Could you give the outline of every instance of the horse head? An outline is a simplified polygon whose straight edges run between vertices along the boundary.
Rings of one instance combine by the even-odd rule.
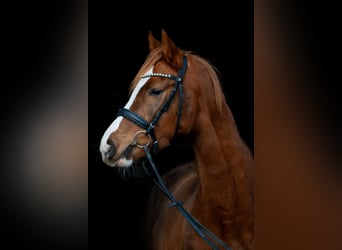
[[[183,91],[183,84],[189,78],[188,74],[189,63],[186,52],[177,47],[163,29],[162,34],[161,42],[154,38],[151,32],[148,35],[148,39],[150,52],[145,62],[142,66],[132,82],[130,89],[130,97],[124,108],[119,110],[117,117],[108,128],[105,132],[101,140],[100,149],[103,161],[109,166],[124,167],[129,167],[135,162],[145,156],[144,146],[161,149],[167,147],[170,143],[175,134],[185,134],[189,132],[194,123],[194,104],[193,91],[188,90],[186,83],[184,85],[185,91]]]

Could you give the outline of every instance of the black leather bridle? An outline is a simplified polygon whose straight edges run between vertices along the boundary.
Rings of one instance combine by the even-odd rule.
[[[177,120],[175,132],[176,135],[179,128],[181,115],[182,111],[182,105],[184,96],[183,89],[183,79],[187,69],[187,58],[185,55],[183,58],[183,64],[182,68],[178,72],[178,77],[170,74],[159,73],[155,73],[147,74],[140,78],[154,77],[158,77],[167,78],[174,80],[175,84],[173,89],[161,108],[154,117],[151,122],[146,121],[145,119],[138,114],[130,110],[125,108],[119,109],[117,116],[122,116],[129,120],[138,126],[146,130],[145,133],[151,137],[153,141],[153,145],[152,147],[155,152],[158,150],[158,141],[155,135],[154,129],[161,117],[163,113],[167,112],[172,101],[178,89],[179,91],[179,102],[177,116]]]
[[[119,110],[117,116],[122,116],[145,130],[146,131],[138,131],[135,136],[141,133],[146,134],[153,142],[152,148],[155,153],[158,149],[158,141],[155,134],[154,129],[161,117],[163,113],[167,112],[172,101],[177,91],[179,90],[179,98],[175,136],[179,128],[182,109],[182,105],[184,96],[183,89],[183,79],[187,69],[187,57],[183,55],[183,63],[182,67],[178,72],[178,77],[170,74],[156,73],[146,74],[140,78],[153,77],[159,77],[171,79],[175,81],[174,87],[170,94],[151,122],[146,121],[144,118],[129,109],[123,108]],[[146,165],[146,161],[143,161],[143,167],[145,171],[153,181],[158,189],[171,201],[169,207],[177,207],[180,212],[192,227],[211,248],[215,250],[220,250],[215,244],[215,242],[222,246],[226,250],[232,250],[229,246],[220,239],[204,226],[187,211],[183,206],[183,201],[177,201],[168,188],[159,173],[156,167],[149,149],[149,141],[144,145],[140,145],[135,141],[133,145],[144,149],[147,159],[150,164],[150,169]]]

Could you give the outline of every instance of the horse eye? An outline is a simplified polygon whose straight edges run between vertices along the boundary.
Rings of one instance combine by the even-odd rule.
[[[150,89],[149,91],[149,95],[153,96],[157,96],[161,94],[163,91],[163,90],[152,88],[154,89]]]

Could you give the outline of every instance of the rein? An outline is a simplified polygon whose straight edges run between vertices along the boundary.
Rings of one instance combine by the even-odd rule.
[[[156,186],[171,202],[169,207],[176,207],[187,221],[205,242],[214,250],[219,250],[219,249],[214,242],[222,246],[226,250],[232,250],[230,247],[204,226],[185,209],[182,201],[177,201],[168,188],[163,179],[160,175],[153,160],[149,147],[151,139],[153,142],[152,148],[155,153],[158,149],[158,141],[155,135],[154,129],[161,117],[163,113],[167,111],[178,89],[180,94],[180,96],[178,105],[177,120],[175,132],[176,135],[179,128],[184,94],[183,91],[183,80],[187,67],[187,57],[183,56],[183,66],[178,72],[178,76],[170,75],[172,74],[153,73],[142,76],[141,78],[152,77],[162,77],[171,79],[175,81],[175,85],[173,89],[162,107],[154,117],[151,122],[147,122],[144,118],[129,109],[123,108],[119,110],[117,116],[122,116],[129,120],[138,126],[146,130],[147,131],[138,131],[135,136],[134,140],[137,135],[143,133],[147,135],[149,140],[145,145],[140,145],[136,140],[132,145],[144,149],[148,161],[151,168],[147,168],[145,161],[143,161],[143,167],[145,171],[152,180]]]
[[[177,201],[168,188],[159,173],[154,163],[150,152],[147,145],[145,145],[144,148],[146,155],[152,169],[153,173],[155,177],[154,178],[147,168],[144,160],[143,165],[145,171],[151,178],[160,191],[171,201],[169,207],[177,207],[180,212],[187,221],[199,235],[211,248],[215,250],[219,250],[219,248],[215,245],[213,241],[219,244],[226,250],[233,250],[229,246],[220,239],[213,233],[203,225],[194,217],[183,207],[184,202],[180,201]]]

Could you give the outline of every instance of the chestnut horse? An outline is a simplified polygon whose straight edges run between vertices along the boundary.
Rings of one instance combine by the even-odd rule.
[[[254,162],[252,153],[240,136],[234,119],[223,94],[216,69],[208,61],[192,52],[179,49],[163,29],[161,42],[154,38],[150,32],[148,36],[150,52],[131,85],[130,97],[124,108],[120,110],[117,117],[105,132],[102,138],[100,148],[103,161],[110,166],[120,168],[129,168],[134,164],[147,156],[151,157],[150,150],[158,156],[158,151],[170,145],[175,136],[186,137],[194,150],[195,159],[190,163],[173,168],[163,176],[166,186],[176,199],[184,202],[183,208],[230,247],[228,248],[217,247],[216,249],[254,249],[254,218],[253,214],[254,172]],[[198,250],[211,249],[177,209],[170,206],[170,202],[159,189],[153,189],[150,196],[148,212],[146,216],[146,226],[148,249],[194,249]]]

